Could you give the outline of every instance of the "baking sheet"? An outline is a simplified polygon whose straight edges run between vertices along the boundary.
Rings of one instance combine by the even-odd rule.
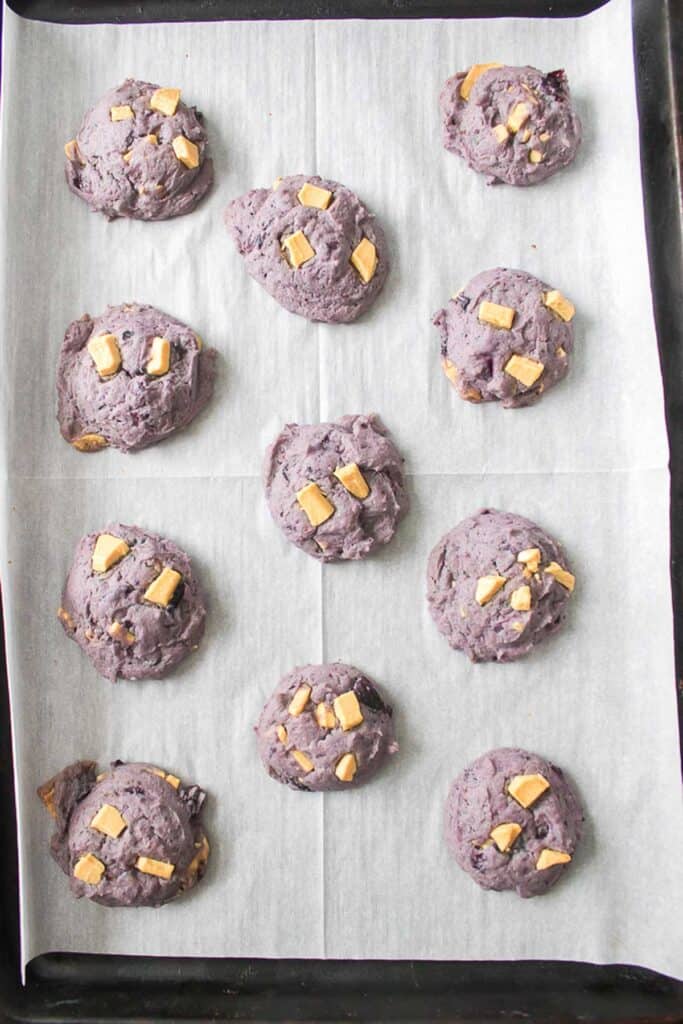
[[[247,23],[68,27],[26,22],[5,10],[3,65],[1,351],[3,489],[0,530],[18,800],[23,961],[50,950],[163,955],[484,959],[538,958],[637,963],[680,976],[683,950],[677,910],[679,850],[683,847],[668,566],[668,483],[666,441],[643,230],[629,4],[615,0],[584,20]],[[51,824],[35,796],[35,785],[78,756],[155,761],[208,789],[207,827],[214,849],[206,879],[190,897],[159,910],[118,911],[75,900],[46,850]],[[213,406],[185,433],[139,455],[80,456],[61,441],[54,418],[54,365],[65,326],[82,313],[132,299],[155,304],[193,325],[220,353],[219,381]],[[202,649],[166,682],[106,684],[63,633],[54,612],[77,537],[117,518],[165,533],[191,552],[210,596],[210,622]],[[281,310],[245,273],[220,220],[229,198],[283,173],[325,174],[354,187],[384,223],[392,248],[393,273],[372,312],[355,326],[312,325]],[[424,598],[424,565],[433,542],[462,517],[488,504],[526,514],[556,535],[569,552],[578,581],[569,624],[561,635],[516,666],[472,665],[448,648],[430,620]],[[286,544],[268,517],[259,477],[263,450],[281,424],[372,410],[381,414],[405,453],[414,507],[391,546],[364,564],[321,566]],[[68,192],[62,178],[62,143],[73,135],[85,108],[107,88],[130,74],[178,86],[207,116],[217,185],[195,214],[165,223],[104,222]],[[587,806],[588,828],[571,875],[541,900],[482,892],[448,859],[441,836],[442,807],[450,781],[470,759],[495,745],[527,746],[567,768]],[[570,378],[533,409],[513,411],[462,404],[439,371],[438,338],[429,317],[471,274],[494,265],[521,266],[560,287],[577,304],[577,350]],[[350,660],[377,680],[394,702],[401,753],[375,782],[354,794],[304,795],[269,781],[258,762],[251,727],[278,677],[298,662]],[[447,75],[476,60],[566,67],[586,133],[575,165],[538,189],[491,188],[440,147],[437,95]]]

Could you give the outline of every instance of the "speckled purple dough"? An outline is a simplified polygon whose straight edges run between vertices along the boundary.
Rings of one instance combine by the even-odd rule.
[[[295,789],[313,791],[348,789],[362,784],[374,775],[388,756],[397,752],[398,746],[394,736],[392,708],[384,702],[375,684],[354,667],[340,663],[299,666],[283,677],[265,706],[255,728],[259,753],[265,767],[272,778]],[[351,690],[356,696],[363,719],[359,725],[344,731],[338,723],[331,729],[321,727],[315,716],[316,706],[323,703],[333,710],[335,698]],[[334,772],[340,760],[345,754],[352,754],[356,761],[356,773],[351,781],[341,781]],[[303,711],[295,717],[287,709],[300,686],[311,687],[310,697]],[[294,750],[304,753],[314,765],[313,770],[307,772],[293,757]],[[277,736],[278,725],[287,729],[284,743]]]
[[[59,616],[65,631],[86,653],[99,673],[114,682],[117,678],[129,679],[160,678],[166,675],[200,644],[204,631],[206,611],[204,595],[186,553],[171,541],[133,526],[114,523],[95,533],[88,534],[79,541],[64,588]],[[105,573],[92,570],[92,554],[100,532],[124,539],[130,548],[130,552]],[[182,577],[169,606],[164,608],[143,599],[146,589],[165,567],[178,571]],[[113,637],[108,631],[115,621],[135,639]]]
[[[462,398],[472,402],[500,401],[506,409],[531,405],[566,375],[574,345],[573,326],[543,304],[543,295],[553,288],[532,275],[520,270],[497,268],[478,273],[432,319],[440,334],[442,369]],[[512,354],[528,357],[543,364],[543,372],[534,384],[527,386],[504,370]],[[478,319],[479,306],[484,300],[516,310],[511,329],[496,328]]]
[[[361,559],[392,539],[399,522],[410,506],[402,469],[403,460],[378,415],[346,415],[333,422],[313,425],[287,424],[267,451],[264,470],[266,495],[271,515],[289,541],[316,558],[325,561]],[[334,515],[319,526],[313,526],[297,500],[297,492],[310,482],[316,483],[335,508]],[[352,495],[334,475],[335,468],[356,462],[370,488],[370,494],[362,500]]]
[[[162,220],[191,212],[206,193],[213,182],[213,165],[207,154],[207,140],[201,117],[195,107],[188,107],[181,100],[173,116],[150,109],[150,99],[158,85],[129,79],[120,86],[107,92],[85,115],[77,135],[73,159],[66,158],[66,179],[71,191],[85,200],[92,210],[104,213],[108,218],[127,217],[145,220]],[[172,145],[173,139],[181,135],[199,148],[199,167],[189,169],[177,158]],[[131,106],[135,118],[112,122],[110,110],[118,106]],[[156,135],[158,141],[155,145],[146,137]],[[126,153],[132,154],[129,161],[123,160]]]
[[[214,389],[216,351],[203,347],[198,335],[183,323],[150,306],[134,304],[108,307],[102,315],[93,319],[87,314],[69,324],[60,352],[57,371],[58,419],[62,436],[70,443],[79,445],[83,436],[96,435],[121,451],[129,452],[157,442],[188,425],[209,402]],[[101,378],[87,348],[90,338],[105,333],[115,334],[122,359],[120,369],[113,376]],[[170,366],[166,374],[154,377],[145,372],[155,336],[166,338],[171,344]]]
[[[520,749],[504,748],[486,753],[471,763],[453,783],[446,803],[445,824],[446,841],[459,866],[482,887],[498,891],[512,889],[522,897],[541,895],[550,889],[571,866],[571,861],[538,870],[536,864],[542,850],[548,849],[573,855],[581,837],[584,818],[580,804],[572,788],[560,769],[538,756]],[[506,787],[512,777],[527,774],[541,774],[551,786],[526,810],[509,795]],[[515,823],[523,829],[508,852],[501,852],[489,838],[493,829],[504,823]]]
[[[294,175],[282,179],[277,188],[255,189],[232,201],[226,210],[225,222],[248,271],[285,309],[314,321],[334,323],[354,321],[371,306],[384,284],[389,268],[387,245],[381,226],[352,191],[337,182],[316,176]],[[364,236],[376,246],[378,260],[375,274],[367,285],[350,262],[352,253]],[[302,229],[316,255],[296,269],[291,266],[282,249],[282,239]],[[296,195],[306,182],[332,192],[333,197],[327,210],[302,205]]]
[[[459,72],[447,80],[440,95],[443,146],[461,157],[475,170],[485,175],[489,184],[501,182],[521,186],[538,184],[572,162],[581,140],[581,123],[572,105],[566,74],[562,69],[544,74],[536,68],[503,66],[486,70],[475,81],[466,101],[460,91],[466,72]],[[520,130],[508,134],[503,142],[498,141],[493,131],[496,126],[505,125],[511,112],[519,103],[526,103],[530,110],[529,118]],[[530,156],[532,151],[542,154],[540,162],[534,164]]]
[[[530,653],[535,646],[561,628],[567,616],[570,591],[545,569],[553,562],[571,572],[562,548],[537,525],[519,515],[486,508],[464,520],[441,538],[430,554],[427,575],[427,598],[431,614],[438,628],[454,649],[464,651],[473,662],[488,661],[508,662]],[[490,575],[505,576],[507,583],[485,604],[481,607],[474,598],[478,579]],[[510,604],[511,593],[526,584],[531,589],[531,608],[527,611],[515,611]],[[517,559],[518,553],[539,548],[541,557],[538,571],[530,574]]]
[[[98,777],[95,762],[81,761],[69,766],[39,788],[38,793],[55,820],[55,829],[50,844],[53,857],[69,879],[73,894],[110,907],[158,907],[195,885],[205,873],[210,848],[200,820],[206,793],[196,785],[181,782],[177,788],[166,779],[167,773],[151,765],[114,762],[108,771]],[[92,820],[104,804],[114,807],[124,819],[126,827],[117,838],[90,827]],[[90,852],[106,867],[101,880],[94,885],[73,876],[74,868],[79,859]],[[165,879],[139,870],[135,865],[139,856],[175,865],[171,878]]]

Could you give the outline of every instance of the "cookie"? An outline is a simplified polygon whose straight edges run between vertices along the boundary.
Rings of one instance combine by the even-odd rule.
[[[180,89],[162,88],[147,82],[127,79],[122,85],[106,93],[85,115],[76,137],[65,144],[66,180],[71,191],[85,200],[92,210],[104,213],[107,218],[127,217],[145,220],[163,220],[191,212],[209,189],[213,180],[213,165],[207,154],[207,139],[200,112],[180,101]]]
[[[264,472],[266,496],[271,515],[289,541],[321,561],[355,560],[365,558],[378,547],[390,541],[409,505],[402,468],[403,460],[378,416],[371,415],[345,415],[335,422],[312,425],[287,424],[267,451]]]
[[[232,201],[225,212],[226,224],[249,273],[286,309],[313,321],[344,323],[354,321],[370,307],[384,285],[389,269],[387,244],[381,227],[353,192],[337,182],[315,176],[294,175],[277,180],[271,189],[255,189]]]
[[[446,804],[445,835],[448,846],[460,867],[483,888],[498,891],[512,889],[525,898],[543,894],[556,884],[569,868],[581,836],[584,818],[578,798],[560,769],[535,754],[516,748],[504,748],[488,752],[472,762],[452,784]]]
[[[94,761],[81,761],[67,767],[38,789],[38,794],[55,820],[55,830],[50,843],[52,856],[68,877],[72,893],[108,907],[158,907],[196,885],[205,873],[209,852],[209,844],[201,822],[201,814],[206,795],[199,786],[183,782],[176,776],[150,764],[113,762],[109,770],[98,775]]]
[[[473,402],[500,401],[506,409],[531,405],[566,375],[574,345],[573,328],[574,306],[561,292],[524,271],[497,268],[481,272],[465,285],[432,319],[441,336],[441,358],[443,371],[463,399]]]
[[[57,370],[58,418],[62,436],[76,449],[83,452],[97,451],[109,446],[128,452],[153,444],[188,425],[210,401],[214,387],[216,351],[203,348],[201,338],[186,325],[149,305],[127,304],[108,307],[102,315],[93,319],[87,314],[69,324],[60,352]]]
[[[79,541],[63,591],[58,616],[65,631],[86,653],[99,673],[109,680],[159,678],[166,675],[200,644],[205,628],[205,599],[187,554],[171,541],[136,527],[117,523],[107,526],[102,532],[88,534]]]
[[[263,709],[255,729],[260,757],[269,775],[276,780],[295,789],[313,791],[346,789],[360,785],[372,777],[388,757],[398,750],[393,727],[392,708],[384,702],[375,684],[354,667],[340,663],[299,666],[283,677]]]
[[[485,509],[464,520],[442,537],[430,554],[427,573],[429,610],[438,628],[453,649],[464,651],[473,662],[490,661],[509,662],[527,654],[538,644],[559,630],[566,620],[569,600],[576,582],[561,547],[537,525],[516,514]]]
[[[492,63],[474,65],[466,72],[459,72],[447,80],[440,95],[443,146],[449,151],[461,156],[471,168],[485,176],[489,184],[501,182],[519,186],[537,185],[573,161],[581,140],[581,123],[572,105],[566,73],[561,69],[546,74],[533,67],[513,67]]]

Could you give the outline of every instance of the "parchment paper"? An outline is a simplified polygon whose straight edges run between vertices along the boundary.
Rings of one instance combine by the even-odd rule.
[[[664,420],[644,242],[629,4],[614,0],[603,11],[577,21],[411,21],[62,27],[24,22],[5,10],[1,192],[4,215],[2,325],[3,434],[2,575],[9,653],[19,823],[24,960],[50,949],[162,955],[421,958],[554,958],[635,963],[681,973],[680,852],[683,848],[668,569],[668,479]],[[47,850],[51,823],[34,794],[39,782],[78,757],[148,759],[206,787],[212,854],[208,876],[191,896],[161,910],[115,911],[74,899]],[[138,455],[79,456],[61,440],[54,418],[54,369],[60,341],[71,318],[131,299],[155,304],[192,324],[221,353],[218,389],[211,409],[184,434]],[[64,634],[54,615],[77,537],[116,518],[163,532],[192,553],[210,596],[210,626],[202,647],[169,682],[107,684]],[[387,287],[369,316],[352,326],[315,326],[281,310],[246,274],[221,223],[227,200],[249,188],[298,171],[326,174],[355,188],[388,229],[394,266]],[[558,537],[569,553],[579,581],[567,630],[518,665],[472,665],[448,648],[429,618],[424,597],[426,556],[440,535],[462,517],[488,504],[527,514]],[[281,424],[373,410],[380,412],[406,455],[414,508],[393,544],[367,563],[324,567],[287,545],[268,517],[259,476],[264,448]],[[195,214],[165,223],[107,222],[66,191],[61,150],[93,100],[128,74],[176,86],[205,113],[216,167],[216,187]],[[441,836],[442,807],[450,781],[468,761],[492,746],[527,746],[566,767],[586,803],[588,831],[570,875],[548,895],[531,901],[481,891],[449,860]],[[461,403],[440,371],[433,312],[474,272],[496,265],[521,266],[561,288],[576,304],[577,355],[569,379],[532,410],[512,411]],[[291,792],[268,779],[256,756],[251,726],[280,675],[299,662],[335,659],[354,662],[382,685],[395,705],[401,753],[379,779],[359,792],[318,796]],[[491,188],[440,146],[437,95],[446,76],[480,59],[567,69],[586,135],[576,165],[537,189]]]

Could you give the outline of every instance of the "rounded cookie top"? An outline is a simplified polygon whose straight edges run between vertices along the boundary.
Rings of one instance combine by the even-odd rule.
[[[186,553],[171,541],[133,526],[115,523],[100,532],[88,534],[79,541],[63,591],[58,615],[66,633],[80,645],[100,674],[114,682],[118,677],[126,679],[162,678],[198,646],[204,632],[206,611],[204,595]]]
[[[94,762],[83,761],[69,766],[38,789],[38,793],[57,823],[51,842],[52,855],[68,877],[73,894],[110,907],[158,907],[196,884],[204,874],[209,854],[209,845],[201,823],[201,813],[206,794],[197,786],[183,782],[176,776],[150,764],[113,762],[109,770],[97,774]]]
[[[533,67],[513,67],[493,63],[473,65],[467,72],[459,72],[447,80],[440,95],[443,145],[446,149],[459,155],[475,170],[485,175],[489,183],[503,182],[520,186],[538,184],[572,162],[581,140],[581,124],[571,102],[567,78],[563,69],[544,73]]]
[[[200,337],[186,325],[151,306],[133,303],[108,307],[100,317],[92,318],[87,314],[69,324],[60,352],[57,370],[58,418],[62,436],[79,451],[96,451],[110,445],[126,452],[145,447],[188,425],[208,403],[213,393],[216,351],[204,349]]]
[[[255,189],[232,201],[225,212],[226,224],[249,273],[286,309],[310,320],[333,323],[354,321],[371,306],[384,284],[389,268],[387,246],[383,231],[374,217],[351,190],[337,182],[316,176],[294,175],[277,180],[272,189]]]
[[[151,83],[128,79],[119,86],[106,93],[85,115],[76,138],[65,145],[67,183],[72,192],[84,199],[93,210],[104,213],[108,218],[127,217],[145,220],[162,220],[191,212],[206,193],[213,182],[213,165],[207,154],[207,140],[201,117],[195,107],[186,106],[180,99],[180,89],[161,88]]]
[[[566,375],[574,345],[572,320],[575,313],[574,305],[559,291],[524,271],[496,268],[476,274],[432,319],[441,336],[441,358],[443,371],[463,399],[473,402],[501,401],[505,408],[514,408],[531,405]]]
[[[390,541],[409,505],[402,468],[403,460],[378,416],[372,415],[346,415],[333,422],[313,425],[287,424],[267,451],[264,472],[266,495],[271,515],[288,540],[314,557],[324,561],[363,559],[377,547]]]
[[[561,770],[537,755],[516,748],[503,748],[488,752],[472,762],[452,784],[446,804],[445,833],[447,843],[459,866],[485,889],[499,890],[513,889],[523,898],[543,894],[556,883],[569,867],[582,833],[583,815],[579,801]]]
[[[299,666],[283,677],[264,707],[255,729],[259,753],[265,767],[271,777],[295,789],[313,791],[344,789],[362,784],[375,774],[387,757],[398,750],[393,727],[392,708],[383,701],[375,684],[354,667],[340,663]]]
[[[430,553],[427,576],[427,598],[432,617],[452,648],[464,651],[473,662],[488,661],[508,662],[527,654],[540,642],[560,629],[567,616],[568,604],[575,582],[561,547],[538,526],[522,516],[485,508],[464,520],[442,537]]]

